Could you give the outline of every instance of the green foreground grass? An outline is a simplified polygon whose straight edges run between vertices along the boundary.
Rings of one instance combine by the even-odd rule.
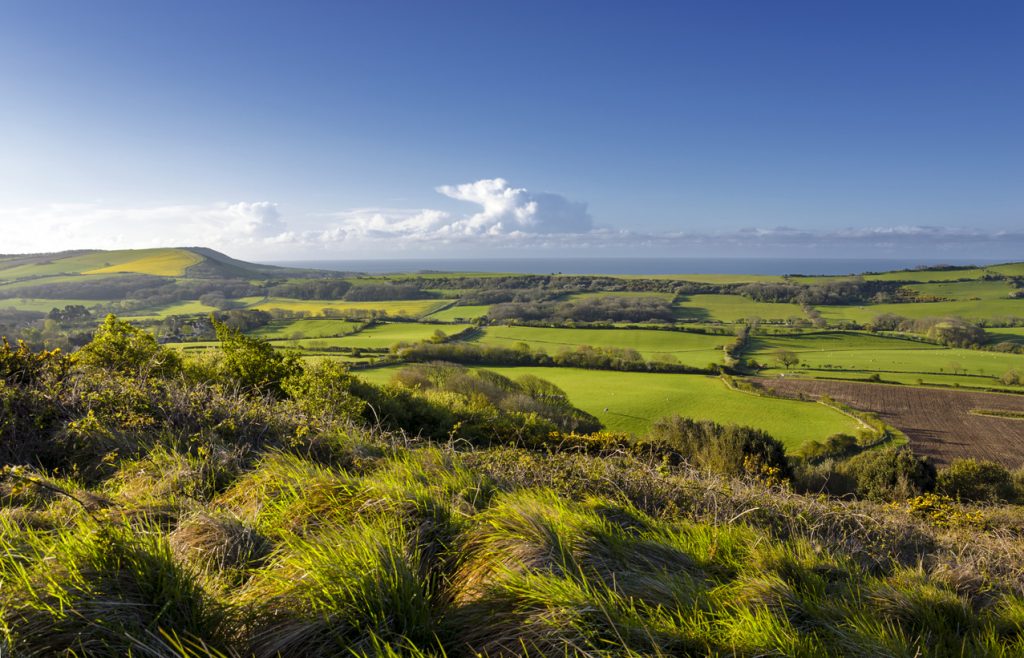
[[[212,463],[161,449],[123,467],[105,484],[88,492],[68,481],[39,480],[51,488],[7,495],[0,520],[0,618],[11,655],[253,656],[414,656],[801,656],[1015,656],[1024,650],[1024,600],[1016,590],[1018,573],[1005,560],[1020,557],[1020,542],[980,530],[952,531],[930,526],[908,513],[873,505],[830,502],[630,459],[496,449],[461,454],[430,447],[411,448],[352,429],[321,444],[320,459],[270,452],[247,468],[222,457]],[[54,490],[100,506],[95,514]]]
[[[514,380],[527,374],[546,379],[565,391],[573,405],[596,416],[609,430],[644,434],[655,420],[675,414],[690,418],[745,425],[762,429],[781,441],[791,450],[810,440],[820,440],[837,433],[855,433],[859,425],[852,418],[818,403],[762,397],[730,389],[720,378],[697,375],[637,373],[541,367],[487,368]],[[376,383],[387,383],[397,368],[382,368],[358,371],[358,376]]]
[[[223,354],[184,361],[136,327],[109,317],[91,342],[72,355],[0,343],[0,638],[0,654],[15,656],[195,658],[551,656],[589,658],[657,656],[1011,657],[1024,653],[1024,516],[1014,505],[966,506],[919,488],[887,487],[894,463],[920,463],[904,451],[869,450],[856,481],[890,494],[891,504],[827,497],[792,472],[804,460],[789,461],[770,437],[716,426],[640,444],[608,433],[572,434],[561,421],[588,421],[536,377],[516,385],[493,374],[423,366],[406,373],[406,387],[370,387],[336,366],[305,368],[263,343],[217,327]],[[714,378],[524,368],[500,370],[508,375],[537,374],[609,402],[651,403],[634,376],[661,382],[701,410],[726,411],[731,399],[763,405],[771,421],[806,431],[827,407],[735,393]],[[1001,471],[1009,500],[1020,499],[1010,473]]]

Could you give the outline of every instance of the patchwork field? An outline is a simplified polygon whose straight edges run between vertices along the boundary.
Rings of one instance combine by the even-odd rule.
[[[818,403],[763,397],[729,389],[721,379],[699,375],[632,373],[564,368],[514,367],[489,369],[514,379],[529,374],[552,382],[564,390],[574,405],[598,417],[609,430],[637,433],[644,433],[656,419],[674,414],[687,417],[753,426],[765,430],[792,449],[811,439],[819,440],[838,433],[854,433],[858,428],[856,420]],[[360,370],[357,375],[373,382],[382,383],[389,381],[395,368]]]
[[[1024,343],[1024,327],[1008,327],[988,330],[992,343],[1007,342]]]
[[[312,315],[323,315],[324,309],[340,312],[376,312],[392,316],[421,317],[448,303],[444,300],[416,300],[357,302],[337,300],[303,300],[283,298],[272,298],[255,304],[251,308],[266,310],[278,309],[287,311],[306,312]]]
[[[47,299],[25,298],[6,298],[0,300],[0,309],[14,308],[18,310],[43,312],[44,313],[48,312],[54,308],[62,308],[68,305],[81,305],[87,308],[91,308],[99,304],[104,304],[104,302],[93,299],[86,300],[78,299]]]
[[[723,355],[721,347],[733,340],[733,336],[713,335],[668,331],[633,329],[579,329],[507,326],[488,326],[476,340],[482,343],[511,347],[518,343],[527,343],[531,348],[552,354],[581,345],[634,349],[650,360],[677,360],[681,364],[704,368],[710,363],[720,363]]]
[[[249,333],[254,336],[269,339],[288,339],[317,338],[341,336],[355,331],[362,323],[345,320],[335,319],[309,319],[305,318],[296,320],[276,320]]]
[[[892,314],[915,319],[934,317],[957,316],[971,320],[1001,321],[1010,318],[1024,318],[1024,299],[1007,299],[966,300],[944,302],[877,304],[858,306],[816,306],[822,317],[831,322],[847,320],[865,324],[882,314]]]
[[[798,304],[783,304],[759,302],[737,295],[707,294],[699,294],[683,298],[675,304],[678,318],[683,321],[708,321],[733,322],[756,317],[765,320],[786,320],[793,317],[805,318],[805,315]]]
[[[471,321],[485,316],[490,309],[490,305],[468,305],[464,306],[454,306],[431,313],[428,317],[433,320],[448,322]]]
[[[802,380],[793,378],[762,378],[755,381],[777,393],[795,397],[802,395],[817,397],[825,395],[857,409],[876,413],[883,419],[906,434],[914,451],[930,457],[941,465],[959,457],[971,457],[993,460],[1014,468],[1024,465],[1024,420],[981,415],[971,412],[981,410],[999,410],[1019,413],[1024,411],[1024,396],[970,392],[852,382]]]
[[[160,318],[168,317],[174,315],[207,315],[218,310],[216,307],[206,305],[196,300],[191,300],[152,309],[145,309],[128,312],[124,314],[125,319]]]
[[[949,283],[933,283],[909,285],[904,287],[916,292],[921,295],[946,298],[952,300],[982,300],[1007,299],[1014,289],[1007,281],[997,280],[979,280],[972,281]]]
[[[439,331],[451,336],[470,327],[472,325],[444,325],[397,322],[380,324],[356,333],[341,337],[327,338],[308,338],[293,340],[275,341],[275,347],[294,347],[311,350],[343,347],[354,348],[388,348],[399,343],[413,343],[429,339]]]
[[[949,348],[916,341],[854,332],[821,332],[789,336],[759,336],[753,339],[745,356],[772,367],[770,371],[779,372],[785,371],[774,359],[776,350],[792,351],[800,358],[800,363],[791,369],[791,373],[815,376],[862,378],[877,373],[887,380],[913,384],[919,379],[927,379],[929,383],[983,387],[1002,387],[999,378],[1008,371],[1019,368],[1024,373],[1024,355]]]
[[[578,302],[590,299],[615,297],[622,298],[640,298],[659,299],[668,302],[672,302],[676,296],[672,293],[658,292],[632,292],[610,291],[596,292],[573,293],[565,296],[566,301]]]

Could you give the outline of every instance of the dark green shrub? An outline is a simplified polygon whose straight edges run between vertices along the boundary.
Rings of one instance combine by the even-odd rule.
[[[902,446],[865,452],[851,459],[847,465],[847,472],[856,480],[858,496],[875,500],[894,500],[912,497],[933,489],[936,477],[936,469],[927,459],[917,457],[907,448]]]
[[[936,487],[938,492],[963,501],[978,502],[1001,502],[1012,500],[1015,496],[1013,481],[1010,472],[1000,464],[989,461],[980,461],[973,458],[953,460],[948,467],[938,473]]]
[[[805,458],[816,461],[831,458],[842,458],[855,453],[858,448],[858,439],[852,435],[842,434],[837,434],[827,438],[824,442],[816,441],[811,441],[803,445],[800,451]]]
[[[761,430],[737,425],[722,425],[709,421],[697,421],[676,416],[659,419],[653,426],[647,437],[648,441],[667,445],[679,451],[683,458],[707,470],[731,476],[762,476],[787,479],[792,476],[782,443]]]

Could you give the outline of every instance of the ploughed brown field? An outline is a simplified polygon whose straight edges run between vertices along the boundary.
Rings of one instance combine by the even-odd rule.
[[[825,395],[856,409],[873,413],[906,434],[915,453],[928,456],[941,465],[959,457],[971,457],[995,461],[1012,468],[1024,466],[1024,418],[1007,418],[971,413],[979,410],[1024,413],[1024,396],[853,382],[814,380],[791,378],[754,378],[754,382],[782,396],[818,398]]]

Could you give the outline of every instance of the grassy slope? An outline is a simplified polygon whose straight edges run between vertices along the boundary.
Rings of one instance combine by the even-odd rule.
[[[792,449],[809,440],[819,440],[836,433],[850,433],[856,431],[856,423],[847,416],[816,403],[766,398],[731,390],[718,378],[693,375],[631,373],[560,368],[487,368],[514,379],[528,373],[550,381],[564,390],[574,405],[596,416],[611,430],[638,433],[644,433],[655,419],[674,414],[719,422],[753,426],[767,431]],[[374,369],[358,372],[358,376],[380,383],[389,381],[395,369]]]
[[[488,326],[477,340],[482,343],[509,347],[521,342],[551,354],[580,345],[636,349],[646,358],[660,359],[670,355],[683,364],[701,367],[720,362],[722,358],[721,346],[733,340],[733,336],[722,336],[666,331],[626,329],[617,330],[597,329],[567,329],[555,328]]]
[[[985,529],[989,521],[1020,519],[1000,509],[958,515],[981,523],[944,529],[901,506],[837,502],[634,460],[503,449],[458,453],[431,446],[411,450],[358,430],[318,449],[268,454],[246,466],[219,452],[204,460],[159,449],[122,467],[108,482],[87,492],[71,481],[47,480],[45,484],[118,512],[94,515],[64,497],[23,491],[7,497],[0,521],[0,609],[13,655],[76,655],[405,657],[484,656],[580,657],[713,656],[875,657],[1019,656],[1024,649],[1020,566],[1024,549],[1016,534]],[[187,652],[173,647],[174,637],[186,638]]]
[[[138,257],[128,261],[84,271],[83,274],[92,275],[124,273],[130,273],[147,274],[161,276],[183,276],[188,268],[203,262],[203,257],[193,252],[183,249],[158,249],[156,250],[139,250]]]

